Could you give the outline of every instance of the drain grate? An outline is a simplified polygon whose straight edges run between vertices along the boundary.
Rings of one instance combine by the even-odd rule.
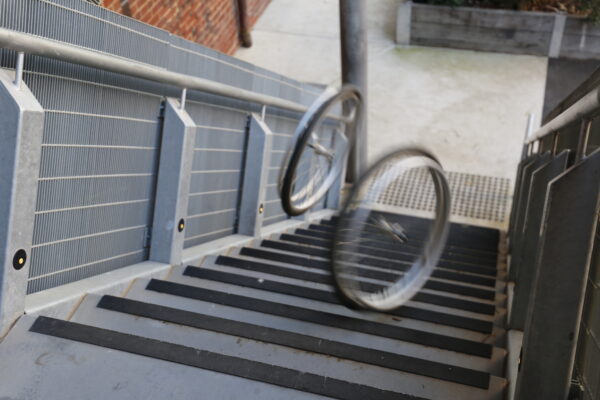
[[[452,197],[451,215],[503,223],[507,215],[507,207],[510,197],[511,183],[509,179],[496,177],[446,171]],[[399,207],[430,212],[434,212],[436,197],[434,187],[428,171],[423,168],[411,170],[396,178],[379,197],[377,203],[388,206]]]

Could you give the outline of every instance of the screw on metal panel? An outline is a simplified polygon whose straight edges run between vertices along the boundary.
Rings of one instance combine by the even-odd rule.
[[[258,212],[259,210],[259,214],[262,214],[264,211],[264,206],[265,205],[261,204],[259,206]]]
[[[27,260],[27,254],[25,250],[23,249],[19,249],[15,254],[13,258],[13,266],[16,270],[20,270],[25,264]]]
[[[183,218],[179,220],[178,225],[178,232],[182,232],[184,230],[185,226],[185,222]]]

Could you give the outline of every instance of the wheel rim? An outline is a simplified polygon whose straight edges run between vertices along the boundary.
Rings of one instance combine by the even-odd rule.
[[[449,227],[450,199],[449,188],[441,166],[433,156],[421,149],[404,149],[385,157],[370,169],[351,192],[340,215],[335,229],[332,250],[332,259],[334,280],[338,293],[346,302],[359,307],[383,311],[399,307],[415,295],[427,281],[439,259],[445,245]],[[410,221],[411,217],[389,213],[393,210],[402,210],[398,205],[381,207],[381,198],[390,198],[390,190],[395,190],[401,181],[405,185],[412,181],[406,177],[415,175],[416,170],[419,176],[427,176],[435,196],[433,211],[423,221],[431,221],[424,231],[422,225],[407,225],[398,221]],[[397,259],[379,261],[363,254],[376,240],[385,243]],[[405,193],[395,192],[402,202],[406,200]],[[424,184],[422,179],[414,181],[420,186]]]
[[[339,91],[334,88],[327,88],[323,93],[311,106],[300,121],[294,135],[291,146],[280,170],[279,188],[283,209],[290,215],[295,216],[303,213],[318,203],[325,195],[344,170],[347,158],[354,141],[362,104],[360,92],[357,88],[351,85],[344,85]],[[344,123],[333,123],[327,116],[334,111],[339,112],[339,108],[343,108],[342,117]]]

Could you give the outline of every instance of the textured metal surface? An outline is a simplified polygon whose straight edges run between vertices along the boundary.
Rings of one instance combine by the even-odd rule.
[[[77,280],[148,259],[148,238],[152,223],[161,135],[160,114],[164,96],[179,97],[179,90],[169,86],[26,54],[24,80],[46,111],[39,185],[34,230],[34,243],[28,289],[30,293]],[[308,105],[318,92],[316,89],[173,36],[166,32],[80,0],[0,0],[0,27],[33,34],[242,88]],[[190,189],[196,196],[190,197],[185,247],[205,242],[235,232],[245,135],[245,119],[249,111],[258,111],[260,106],[190,91],[186,108],[198,126]],[[15,52],[1,49],[0,66],[11,69],[15,67]],[[286,115],[291,124],[281,131],[292,133],[297,115]],[[269,207],[275,217],[264,224],[285,218]]]

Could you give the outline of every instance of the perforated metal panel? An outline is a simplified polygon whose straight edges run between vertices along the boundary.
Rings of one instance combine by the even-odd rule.
[[[179,96],[177,88],[38,57],[26,55],[24,80],[46,110],[46,116],[28,292],[32,293],[142,261],[148,258],[148,235],[151,231],[161,131],[161,108],[165,96]],[[0,0],[0,26],[66,42],[177,71],[308,104],[319,93],[317,89],[245,63],[82,0]],[[250,104],[195,92],[189,92],[188,110],[199,127],[196,142],[185,245],[190,246],[233,233],[235,229],[245,138],[245,126],[248,113],[260,111],[260,105]],[[0,66],[13,69],[16,57],[12,51],[0,50]]]
[[[295,130],[297,125],[297,120],[282,116],[272,115],[267,115],[265,121],[272,131],[273,135],[270,158],[270,162],[264,206],[265,208],[263,220],[263,226],[269,225],[289,218],[282,208],[278,190],[278,183],[280,168],[288,150]]]
[[[242,110],[194,102],[188,102],[187,109],[190,115],[198,125],[194,147],[194,154],[189,195],[185,247],[189,247],[234,233],[240,197],[240,190],[247,132],[248,113]]]
[[[454,172],[445,172],[447,177],[452,197],[451,215],[497,222],[504,222],[507,216],[507,207],[510,196],[510,179]],[[436,196],[429,172],[424,168],[410,170],[394,181],[376,202],[384,205],[397,206],[409,209],[431,212],[435,210]]]

